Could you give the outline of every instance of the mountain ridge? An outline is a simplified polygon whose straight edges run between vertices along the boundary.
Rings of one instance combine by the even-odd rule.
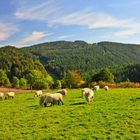
[[[45,68],[48,73],[52,75],[55,79],[61,79],[65,73],[71,70],[78,70],[85,79],[90,79],[90,77],[98,72],[102,69],[106,67],[108,67],[113,73],[114,74],[118,75],[119,72],[124,70],[126,67],[139,64],[140,66],[140,45],[134,44],[129,44],[114,42],[104,41],[90,44],[84,41],[78,41],[80,40],[72,42],[73,41],[63,41],[47,42],[30,46],[21,48],[12,47],[8,48],[9,47],[4,47],[0,48],[0,50],[7,52],[6,54],[5,52],[5,55],[1,52],[0,61],[3,61],[7,56],[5,64],[4,62],[0,63],[6,66],[6,68],[11,66],[9,64],[7,67],[6,62],[7,64],[14,56],[9,57],[10,55],[8,52],[10,49],[13,50],[18,50],[18,52],[26,57],[31,56],[26,61],[26,62],[29,66],[31,59],[38,59],[42,64]],[[20,60],[24,59],[24,57],[20,58],[20,54],[18,57],[18,54],[16,59],[20,62]],[[1,64],[0,68],[4,68]]]
[[[83,75],[87,73],[94,73],[100,69],[106,67],[110,67],[112,68],[117,66],[120,67],[137,64],[140,64],[140,45],[134,44],[129,44],[114,42],[104,41],[96,43],[88,44],[87,42],[81,41],[73,41],[75,42],[69,41],[57,41],[53,42],[49,42],[32,46],[27,48],[22,48],[26,50],[27,50],[31,53],[36,56],[39,56],[39,58],[41,62],[45,67],[47,69],[51,72],[51,71],[60,78],[62,74],[59,73],[63,73],[66,71],[70,70],[75,69],[81,72]]]

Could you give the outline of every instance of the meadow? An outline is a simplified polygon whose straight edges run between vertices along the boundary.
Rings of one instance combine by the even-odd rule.
[[[94,101],[90,105],[86,103],[85,99],[81,97],[81,89],[74,89],[68,90],[68,95],[64,99],[64,105],[56,105],[48,107],[39,106],[39,98],[34,99],[33,97],[34,93],[17,94],[14,99],[10,99],[2,101],[0,101],[0,140],[95,140],[107,140],[117,140],[115,139],[124,140],[140,140],[140,88],[113,88],[108,91],[102,89],[97,92],[95,90],[95,97]]]

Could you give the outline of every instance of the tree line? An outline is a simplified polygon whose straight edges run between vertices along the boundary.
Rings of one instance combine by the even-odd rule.
[[[63,75],[70,70],[78,70],[84,79],[84,80],[89,81],[91,80],[91,75],[93,75],[97,73],[102,69],[108,67],[115,76],[115,81],[117,82],[121,82],[121,81],[126,79],[126,76],[129,76],[129,74],[126,75],[126,70],[130,71],[128,67],[136,67],[137,70],[138,68],[139,67],[135,66],[140,64],[140,45],[129,44],[125,44],[112,42],[101,42],[97,43],[89,44],[83,41],[67,42],[69,41],[58,41],[54,42],[39,44],[30,47],[24,48],[21,49],[29,52],[34,56],[38,58],[48,72],[56,79],[62,79]],[[132,79],[136,81],[138,80],[134,79]],[[123,77],[121,77],[122,74]],[[121,71],[121,75],[120,74]]]
[[[107,42],[103,42],[95,44],[89,44],[85,42],[81,41],[69,42],[63,41],[59,41],[61,42],[56,42],[40,44],[26,48],[22,48],[18,49],[12,46],[7,46],[0,49],[0,86],[12,87],[19,88],[33,88],[37,89],[48,88],[64,88],[62,87],[74,88],[87,86],[94,83],[101,83],[101,81],[109,82],[114,83],[112,82],[118,83],[126,81],[135,82],[140,82],[140,57],[138,53],[140,52],[140,47],[137,45],[122,44],[118,43]]]

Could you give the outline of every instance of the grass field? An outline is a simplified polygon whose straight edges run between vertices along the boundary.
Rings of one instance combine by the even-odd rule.
[[[88,140],[101,139],[105,140],[108,139],[114,140],[118,139],[123,140],[140,140],[140,89],[111,89],[107,92],[102,89],[95,93],[95,100],[90,105],[86,104],[85,99],[81,98],[81,90],[79,89],[68,90],[68,96],[64,98],[64,105],[48,107],[44,108],[38,104],[39,98],[33,99],[33,93],[25,94],[20,94],[16,95],[14,99],[5,100],[0,102],[0,140],[62,140]]]

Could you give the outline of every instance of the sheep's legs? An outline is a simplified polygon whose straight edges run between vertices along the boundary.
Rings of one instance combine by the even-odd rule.
[[[47,107],[47,105],[48,104],[44,103],[44,107]]]
[[[61,101],[62,105],[64,105],[63,101]]]

